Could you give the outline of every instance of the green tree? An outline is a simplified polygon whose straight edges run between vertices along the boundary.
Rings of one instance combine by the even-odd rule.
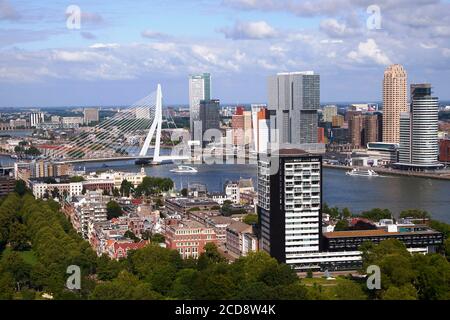
[[[183,188],[181,191],[181,195],[184,197],[186,197],[188,195],[188,191],[187,188]]]
[[[117,218],[122,215],[122,209],[118,203],[116,201],[112,200],[107,203],[107,219],[110,220],[114,218]]]
[[[1,272],[0,275],[0,300],[10,300],[13,298],[15,285],[14,280],[10,272]]]
[[[378,221],[382,219],[391,219],[392,215],[393,214],[389,211],[391,210],[385,209],[376,208],[371,210],[363,212],[361,215],[363,217],[370,220],[374,221]]]
[[[428,219],[430,218],[430,214],[427,211],[415,209],[408,209],[410,210],[405,210],[400,213],[400,218],[405,218],[424,219]]]
[[[150,239],[152,243],[156,243],[157,244],[166,242],[165,241],[165,236],[159,233],[156,233],[152,235]]]
[[[26,185],[25,181],[21,180],[17,180],[15,184],[14,192],[15,192],[21,196],[23,196],[28,190],[27,186]]]
[[[120,193],[122,196],[129,197],[131,193],[131,189],[133,188],[133,184],[125,179],[121,182],[120,191]]]
[[[11,225],[9,233],[9,242],[13,250],[21,251],[25,250],[29,248],[29,238],[27,234],[27,230],[26,226],[16,221]]]
[[[382,299],[385,300],[417,300],[417,292],[415,288],[412,284],[407,284],[401,287],[392,286],[387,289],[382,295]]]
[[[341,216],[345,218],[349,218],[353,215],[352,214],[348,208],[344,208],[342,211],[342,212]]]
[[[225,259],[219,252],[216,245],[213,243],[207,243],[204,247],[204,251],[200,256],[198,260],[198,268],[201,270],[206,269],[209,265],[214,264],[220,263],[225,261]]]
[[[258,216],[255,214],[249,214],[244,217],[243,222],[250,225],[253,225],[258,223]]]
[[[349,229],[349,225],[347,220],[343,219],[338,221],[335,226],[334,231],[344,231]]]
[[[82,182],[86,180],[81,176],[74,176],[70,178],[70,182]]]
[[[360,284],[357,283],[350,280],[344,279],[341,280],[337,282],[339,283],[335,286],[334,291],[336,295],[336,297],[340,300],[364,300],[368,299],[362,288]]]
[[[132,240],[137,243],[138,242],[141,240],[130,230],[127,230],[124,235],[124,237],[125,237]]]
[[[118,277],[111,281],[98,284],[92,293],[89,298],[93,300],[153,300],[160,299],[161,295],[151,290],[150,286],[144,282],[140,281],[136,276],[126,271],[121,271],[118,276]]]
[[[41,155],[41,152],[34,146],[30,146],[29,148],[25,150],[25,154],[28,155],[33,156],[37,156]]]

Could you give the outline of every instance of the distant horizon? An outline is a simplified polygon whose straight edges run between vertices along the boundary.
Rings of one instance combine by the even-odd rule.
[[[25,110],[34,109],[49,109],[86,108],[125,108],[130,106],[132,104],[126,105],[93,105],[90,104],[86,105],[78,105],[56,106],[34,106],[12,107],[1,107],[0,105],[0,110],[11,109]],[[330,101],[320,102],[320,106],[331,105],[337,105],[366,104],[376,104],[383,105],[382,101],[374,101],[369,101]],[[221,103],[221,107],[234,106],[240,105],[249,106],[253,104],[267,104],[266,102],[236,103]],[[167,104],[163,103],[163,108],[172,107],[189,107],[189,103],[173,103]],[[439,99],[439,104],[445,106],[450,105],[450,99],[443,100]]]

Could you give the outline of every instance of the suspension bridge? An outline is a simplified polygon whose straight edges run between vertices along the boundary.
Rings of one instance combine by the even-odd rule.
[[[163,97],[162,92],[161,85],[158,83],[157,90],[129,107],[121,110],[111,118],[106,119],[95,126],[83,131],[78,135],[67,142],[56,146],[50,150],[46,151],[43,156],[46,159],[63,163],[98,162],[116,160],[134,160],[138,163],[146,163],[150,162],[157,164],[166,161],[185,161],[191,158],[185,155],[161,155],[161,131],[163,122],[162,113],[162,101]],[[153,155],[148,155],[149,149],[153,149]],[[146,137],[139,151],[140,145],[144,136]],[[153,146],[150,145],[154,142]]]

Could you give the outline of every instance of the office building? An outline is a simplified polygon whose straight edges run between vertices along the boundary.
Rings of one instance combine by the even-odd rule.
[[[325,106],[323,112],[323,122],[332,122],[334,116],[337,116],[337,106],[333,105],[327,105],[329,106]]]
[[[279,73],[275,76],[269,77],[268,81],[269,103],[267,108],[275,113],[276,119],[272,124],[277,133],[277,137],[270,137],[282,144],[313,144],[317,143],[317,134],[318,112],[320,105],[320,76],[311,71],[305,72]]]
[[[198,127],[201,133],[203,140],[211,141],[212,139],[204,136],[205,132],[212,129],[220,130],[220,100],[214,99],[210,100],[204,100],[200,101],[199,117],[199,121],[197,121]]]
[[[320,248],[322,221],[321,205],[322,197],[321,183],[322,171],[322,156],[311,155],[300,149],[281,149],[271,157],[267,158],[258,157],[258,208],[260,249],[268,253],[280,262],[286,263],[297,269],[304,254],[319,253]],[[278,170],[274,174],[270,168],[276,168],[278,165]]]
[[[399,166],[406,169],[414,169],[419,170],[439,167],[441,166],[438,162],[439,151],[438,140],[438,119],[439,105],[438,98],[432,96],[432,88],[430,84],[411,84],[411,108],[410,112],[401,113],[400,128]]]
[[[202,100],[207,101],[211,99],[211,77],[209,73],[199,74],[189,76],[189,97],[190,119],[191,138],[194,139],[201,140],[201,129],[196,122],[200,121],[200,103]]]
[[[45,121],[44,114],[43,112],[34,112],[30,114],[30,125],[31,127],[35,127],[39,124],[44,122]]]
[[[96,108],[84,108],[84,113],[83,111],[84,117],[84,124],[88,125],[92,123],[98,123],[99,121],[99,110]]]
[[[396,64],[388,67],[385,71],[383,85],[383,142],[392,143],[399,143],[400,139],[400,114],[404,112],[408,112],[407,91],[407,73],[401,65]]]

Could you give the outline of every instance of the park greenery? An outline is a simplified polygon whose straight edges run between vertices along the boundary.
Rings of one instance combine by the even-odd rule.
[[[163,248],[158,244],[165,239],[160,235],[153,235],[148,246],[135,251],[130,251],[126,259],[112,260],[106,256],[97,256],[88,243],[80,237],[60,210],[59,204],[52,200],[35,199],[19,181],[14,192],[0,200],[0,299],[43,299],[43,293],[56,299],[138,299],[242,299],[246,300],[263,299],[332,299],[364,300],[369,299],[450,299],[450,266],[443,254],[411,255],[400,241],[388,240],[376,245],[366,243],[362,245],[363,263],[362,274],[368,265],[375,264],[381,267],[382,278],[380,290],[368,291],[364,281],[350,276],[340,276],[333,280],[322,278],[300,278],[288,265],[279,263],[264,252],[252,253],[231,263],[227,262],[213,244],[207,244],[199,259],[182,259],[177,251]],[[81,290],[66,289],[67,268],[71,265],[81,266]],[[134,238],[130,232],[127,237]]]

